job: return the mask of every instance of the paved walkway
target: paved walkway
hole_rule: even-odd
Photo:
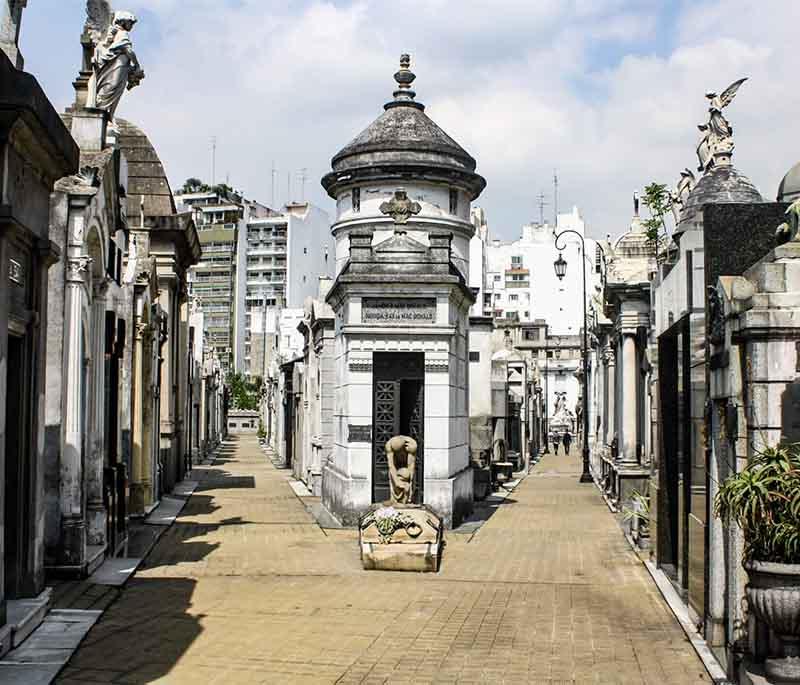
[[[253,440],[245,439],[226,447],[216,465],[196,471],[202,481],[178,520],[161,539],[140,570],[92,631],[61,676],[65,685],[97,683],[243,684],[258,683],[644,683],[677,685],[710,682],[703,667],[639,560],[629,549],[594,486],[577,484],[578,456],[547,456],[475,535],[448,534],[441,573],[432,575],[361,571],[354,530],[321,530],[287,484],[286,472],[274,469]]]

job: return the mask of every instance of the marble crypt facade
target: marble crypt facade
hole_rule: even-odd
[[[410,86],[415,78],[406,54],[395,77],[397,87],[383,114],[332,159],[332,170],[321,182],[338,206],[332,231],[336,242],[336,277],[325,299],[334,313],[333,358],[335,383],[332,450],[322,469],[322,502],[338,520],[351,525],[373,504],[389,500],[389,475],[384,445],[394,435],[408,435],[420,444],[414,497],[440,514],[448,526],[456,525],[472,510],[473,478],[470,467],[468,405],[468,355],[469,311],[475,299],[469,284],[469,242],[475,230],[470,220],[470,203],[481,194],[486,182],[475,171],[476,161],[430,119]]]

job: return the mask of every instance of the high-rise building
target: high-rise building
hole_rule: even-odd
[[[320,277],[332,277],[335,259],[328,213],[310,203],[289,203],[281,213],[271,212],[269,216],[254,217],[246,222],[246,245],[239,260],[239,283],[238,296],[240,310],[244,312],[240,327],[237,322],[236,333],[237,359],[243,360],[236,368],[247,375],[260,375],[261,363],[255,356],[254,338],[262,335],[263,311],[283,309],[302,310],[306,298],[318,295]],[[279,334],[273,323],[266,333]],[[266,321],[277,321],[276,316],[267,316]]]
[[[523,226],[521,236],[512,242],[490,238],[484,216],[473,215],[473,222],[476,226],[476,237],[480,237],[483,244],[470,246],[473,252],[483,249],[485,276],[481,283],[482,311],[477,313],[508,321],[531,322],[537,319],[546,320],[551,335],[578,335],[583,325],[583,284],[580,269],[583,262],[587,278],[587,297],[591,297],[600,282],[600,274],[596,266],[596,241],[586,239],[586,256],[582,258],[580,240],[573,234],[564,235],[557,250],[555,243],[556,234],[571,229],[584,236],[585,225],[577,206],[571,212],[559,214],[557,226],[533,223]],[[568,262],[568,275],[562,281],[557,278],[553,264],[560,253]]]
[[[191,288],[203,310],[205,331],[225,374],[238,368],[235,342],[237,316],[241,318],[243,307],[237,307],[237,279],[238,261],[245,250],[245,226],[248,220],[273,214],[272,210],[258,203],[245,200],[239,192],[217,187],[205,192],[183,193],[175,196],[180,209],[193,211],[203,253],[201,262],[191,270]]]

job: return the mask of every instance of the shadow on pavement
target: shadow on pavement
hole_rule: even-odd
[[[190,613],[196,581],[188,578],[151,579],[134,577],[126,587],[125,591],[91,630],[79,649],[55,681],[64,685],[85,685],[92,683],[123,681],[135,685],[149,683],[166,676],[202,632],[200,622],[205,615]]]

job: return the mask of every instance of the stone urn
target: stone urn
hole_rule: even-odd
[[[800,683],[800,565],[784,564],[768,562],[751,561],[744,564],[749,577],[746,593],[749,605],[757,617],[771,628],[780,641],[783,653],[781,657],[768,658],[765,663],[765,673],[773,682],[784,683]]]

